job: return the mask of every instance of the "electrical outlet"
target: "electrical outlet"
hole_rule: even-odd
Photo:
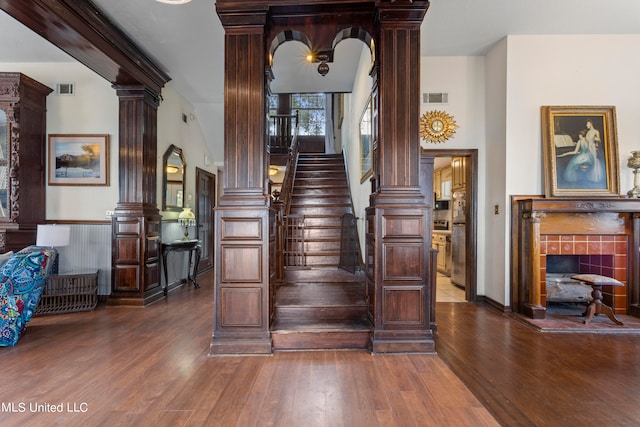
[[[105,215],[106,219],[111,219],[114,214],[114,211],[108,210],[107,210]]]
[[[500,211],[499,210],[499,205],[497,204],[495,205],[494,206],[494,213],[495,215],[499,215]]]

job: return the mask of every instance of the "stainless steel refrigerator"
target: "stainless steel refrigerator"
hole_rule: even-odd
[[[453,205],[452,220],[453,224],[452,233],[452,267],[451,280],[454,284],[464,288],[466,287],[466,218],[466,193],[463,191],[458,191],[453,194]]]

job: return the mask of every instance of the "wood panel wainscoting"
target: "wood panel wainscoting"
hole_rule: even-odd
[[[636,199],[610,198],[568,199],[552,199],[539,196],[513,196],[512,201],[512,260],[513,266],[512,275],[511,298],[513,311],[535,319],[546,318],[547,296],[546,276],[549,257],[553,255],[569,255],[578,257],[581,271],[575,272],[605,275],[621,281],[625,286],[619,288],[605,287],[605,304],[615,306],[616,313],[640,316],[639,304],[640,287],[639,283],[640,265],[640,201]]]

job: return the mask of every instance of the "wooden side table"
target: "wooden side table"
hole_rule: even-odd
[[[168,290],[167,254],[171,252],[189,252],[189,260],[187,270],[187,282],[192,282],[195,288],[200,288],[196,281],[198,265],[200,259],[202,246],[200,240],[179,240],[162,244],[162,257],[165,280],[165,284],[163,292],[166,297]],[[192,268],[192,260],[194,261]]]
[[[587,308],[585,313],[586,317],[583,324],[589,324],[595,315],[602,314],[602,313],[606,314],[611,321],[618,325],[624,325],[621,321],[616,318],[613,308],[606,305],[602,302],[602,286],[623,286],[623,283],[613,278],[594,274],[581,274],[571,276],[571,278],[590,285],[593,289],[591,295],[593,299]]]

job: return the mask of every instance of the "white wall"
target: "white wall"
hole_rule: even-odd
[[[440,105],[420,104],[420,115],[427,111],[436,110],[444,111],[453,116],[459,127],[452,138],[443,143],[432,143],[421,141],[421,146],[430,149],[451,149],[455,148],[478,149],[478,183],[479,195],[477,208],[478,212],[478,224],[483,224],[487,219],[488,206],[486,197],[487,147],[485,117],[485,57],[421,57],[420,84],[420,94],[427,92],[446,92],[450,95],[448,104]],[[486,244],[486,238],[485,227],[479,225],[477,238],[478,244],[478,274],[477,292],[482,295],[485,291],[484,274],[486,258],[484,248]]]
[[[360,146],[359,124],[371,94],[373,81],[369,74],[371,63],[371,52],[364,43],[352,93],[345,95],[345,114],[342,127],[342,150],[347,163],[350,189],[352,194],[355,215],[358,219],[358,229],[362,253],[364,257],[365,239],[365,210],[369,205],[369,198],[371,191],[371,185],[368,179],[361,183]]]
[[[115,92],[110,83],[79,63],[70,62],[66,63],[1,63],[0,67],[4,71],[20,72],[55,90],[56,83],[75,83],[75,95],[71,96],[51,94],[47,97],[47,134],[110,134],[109,167],[110,186],[48,186],[46,197],[46,216],[48,220],[104,220],[106,210],[113,210],[118,200],[118,102]]]
[[[182,149],[186,164],[185,191],[184,203],[194,209],[196,208],[196,166],[216,175],[217,171],[215,163],[223,160],[223,152],[211,153],[207,147],[200,124],[202,120],[207,121],[206,117],[202,118],[196,115],[194,107],[183,97],[177,93],[170,82],[162,91],[163,100],[158,110],[158,117],[157,168],[158,173],[157,190],[157,202],[160,210],[162,206],[162,185],[163,157],[165,152],[171,144]],[[179,212],[162,211],[163,219],[176,219]],[[186,124],[182,118],[183,114],[187,116]]]
[[[503,203],[508,206],[510,195],[533,195],[544,194],[543,160],[541,136],[541,106],[564,105],[611,105],[616,107],[621,193],[625,194],[633,185],[632,173],[625,165],[631,151],[639,147],[635,127],[640,108],[636,95],[640,92],[640,35],[570,35],[566,36],[510,36],[497,45],[487,57],[487,119],[488,155],[492,160],[487,175],[489,192],[479,194],[490,204],[488,197],[503,195]],[[510,262],[510,215],[501,216],[492,221],[484,221],[493,242],[487,242],[484,250],[492,252],[491,263],[488,267],[485,279],[487,296],[506,305],[510,304],[509,274]],[[504,161],[501,166],[496,160],[500,158],[504,152]],[[506,137],[502,139],[502,126]]]
[[[110,182],[108,186],[48,186],[46,198],[47,207],[46,214],[47,220],[70,220],[87,221],[106,220],[105,212],[115,208],[119,195],[118,171],[119,103],[116,93],[110,83],[83,65],[76,62],[61,63],[1,63],[0,68],[8,72],[20,72],[55,90],[56,83],[74,83],[76,93],[72,96],[58,95],[53,92],[47,98],[47,134],[106,134],[110,135],[109,168]],[[214,165],[222,161],[223,154],[208,152],[200,125],[201,118],[196,115],[192,106],[178,94],[170,82],[162,90],[163,99],[158,109],[158,167],[157,202],[160,210],[162,202],[162,156],[169,145],[173,144],[183,149],[187,165],[186,194],[195,197],[195,168],[199,167],[213,173],[217,171]],[[166,212],[168,218],[176,217],[177,213]],[[183,112],[188,118],[187,124],[182,121]],[[194,206],[195,200],[186,200],[187,204]]]

